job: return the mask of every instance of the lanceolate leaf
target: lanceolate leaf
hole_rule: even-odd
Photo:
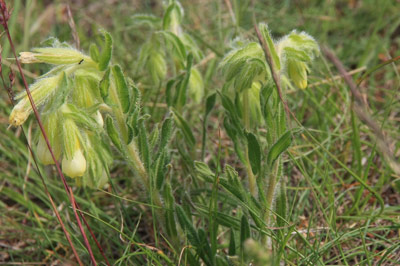
[[[241,226],[240,237],[241,245],[243,245],[244,241],[250,238],[250,226],[247,219],[246,215],[243,215],[241,219]]]
[[[119,99],[124,113],[126,113],[129,111],[130,103],[129,101],[130,99],[128,86],[122,71],[121,67],[118,65],[114,65],[112,69],[115,83],[116,86]]]
[[[171,118],[166,118],[163,123],[161,131],[161,135],[160,139],[159,150],[160,151],[164,149],[168,143],[171,137],[172,133],[173,126],[173,122]]]
[[[286,188],[284,182],[280,182],[279,192],[277,197],[276,200],[276,213],[278,214],[277,219],[277,224],[279,227],[283,227],[286,226],[285,222],[287,210]]]
[[[230,234],[230,239],[228,252],[229,256],[234,256],[236,253],[236,247],[235,240],[234,231],[231,227]]]
[[[187,217],[186,213],[180,205],[176,205],[176,214],[179,222],[183,230],[187,231],[187,236],[190,242],[193,246],[198,247],[200,246],[200,243],[199,238],[191,220]]]
[[[195,145],[196,141],[191,129],[186,121],[176,110],[172,109],[174,119],[176,123],[176,124],[181,130],[185,138],[187,143],[192,147]]]
[[[111,140],[118,150],[122,151],[122,146],[120,140],[118,132],[115,127],[113,120],[110,116],[107,116],[105,121],[107,133]]]
[[[165,178],[165,161],[166,153],[167,152],[163,151],[158,158],[155,165],[155,172],[156,184],[155,184],[157,189],[160,190],[164,182]]]
[[[166,230],[168,235],[172,237],[176,237],[177,236],[176,223],[173,208],[175,204],[174,199],[172,192],[171,185],[167,182],[164,187],[164,192],[165,212],[165,216]]]
[[[176,54],[181,61],[184,62],[186,58],[186,50],[184,45],[180,39],[173,33],[168,31],[159,31],[159,33],[165,37],[166,42],[170,44],[174,49],[176,52]]]
[[[177,91],[178,96],[177,101],[177,106],[180,107],[184,106],[186,102],[187,96],[188,85],[191,74],[191,69],[193,61],[193,55],[191,54],[190,53],[187,57],[186,69],[186,73],[184,78],[182,82],[179,84],[178,93]]]
[[[95,44],[91,44],[89,49],[90,55],[90,56],[93,61],[98,63],[99,61],[99,52],[98,48]]]
[[[211,95],[207,97],[206,104],[206,108],[205,117],[207,117],[212,110],[215,104],[216,100],[216,93],[215,93],[211,94]]]
[[[275,161],[291,144],[292,139],[291,138],[291,131],[287,131],[286,133],[281,136],[278,140],[271,148],[268,153],[268,158],[267,160],[269,165],[271,166]]]
[[[260,146],[256,137],[253,133],[250,132],[246,134],[247,140],[248,150],[248,154],[252,170],[255,176],[259,172],[261,163],[261,150]]]
[[[98,66],[100,71],[105,71],[108,66],[111,59],[112,51],[112,39],[111,35],[107,32],[106,31],[102,31],[104,38],[104,46],[102,52],[99,57],[98,62]]]
[[[138,125],[139,131],[139,150],[141,155],[141,159],[142,159],[146,168],[149,169],[150,164],[150,160],[149,147],[148,139],[146,131],[143,120],[142,120],[138,122],[140,124]]]
[[[108,68],[99,84],[100,94],[104,102],[106,102],[109,94],[110,80],[110,68]]]

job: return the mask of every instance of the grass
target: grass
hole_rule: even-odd
[[[262,227],[257,223],[258,205],[252,201],[239,201],[222,182],[229,175],[236,176],[245,184],[248,168],[240,161],[224,125],[225,111],[218,96],[204,123],[206,97],[199,103],[190,100],[179,112],[193,133],[185,133],[178,125],[168,146],[171,158],[162,192],[164,215],[137,175],[132,172],[124,157],[115,152],[111,172],[112,185],[107,190],[74,187],[74,195],[111,263],[115,265],[199,265],[200,261],[207,263],[208,252],[216,259],[208,264],[222,265],[229,254],[231,263],[263,265],[280,261],[288,265],[397,265],[399,260],[400,177],[391,167],[378,145],[376,135],[352,110],[352,95],[347,84],[341,79],[333,79],[339,72],[323,54],[312,63],[308,89],[302,90],[293,87],[286,91],[285,99],[301,125],[290,119],[287,125],[291,128],[300,127],[302,131],[294,135],[292,145],[282,157],[284,182],[279,182],[286,199],[285,217],[273,210],[271,224]],[[294,29],[307,31],[322,45],[330,47],[348,70],[370,69],[399,55],[400,8],[395,1],[366,0],[362,1],[257,1],[254,7],[250,1],[207,1],[181,1],[185,11],[183,28],[194,37],[207,60],[196,62],[204,78],[205,96],[221,89],[225,82],[217,64],[228,50],[230,41],[238,35],[256,40],[252,19],[254,14],[259,22],[266,21],[274,36],[282,36]],[[24,124],[27,140],[22,136],[20,129],[8,129],[8,119],[11,109],[5,90],[0,90],[0,113],[0,262],[5,264],[30,263],[37,265],[56,262],[75,264],[71,249],[54,215],[38,174],[34,169],[26,144],[35,140],[36,121],[32,118]],[[125,75],[135,81],[142,94],[143,113],[152,113],[145,125],[151,143],[157,125],[159,130],[167,111],[165,86],[156,87],[146,80],[146,74],[136,68],[140,47],[149,37],[149,27],[133,25],[131,15],[139,13],[162,15],[164,10],[158,1],[78,1],[70,5],[83,51],[87,51],[92,40],[100,41],[99,27],[111,32],[114,42],[113,60],[121,65]],[[65,5],[58,1],[16,1],[7,3],[14,8],[9,25],[17,51],[27,51],[51,35],[73,44]],[[398,113],[400,109],[398,91],[400,80],[398,62],[378,68],[362,82],[359,88],[371,117],[391,141],[389,145],[397,162],[399,157]],[[65,193],[53,167],[41,167],[41,172],[82,261],[89,265],[90,259]],[[3,71],[7,77],[8,65],[13,63],[6,39],[2,36]],[[42,75],[47,68],[39,64],[23,66],[31,77]],[[273,245],[272,255],[267,245],[260,245],[264,235]],[[93,241],[89,239],[97,261],[102,258]],[[204,243],[203,258],[194,242]],[[17,91],[24,90],[18,78],[13,88]],[[268,129],[262,126],[256,134],[259,139]],[[203,158],[201,150],[203,135],[206,139]],[[363,75],[364,71],[353,74],[355,81]],[[197,161],[203,161],[207,167],[200,168]],[[280,204],[280,198],[275,196],[274,205]],[[382,198],[384,209],[374,193]],[[244,241],[250,236],[255,242]]]

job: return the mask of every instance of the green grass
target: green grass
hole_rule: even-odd
[[[120,154],[115,152],[110,175],[113,185],[106,190],[75,187],[73,180],[69,179],[76,199],[112,265],[200,265],[200,261],[213,265],[224,265],[226,255],[230,255],[232,265],[248,265],[251,259],[256,266],[280,261],[288,265],[397,265],[399,260],[400,176],[393,171],[378,146],[374,132],[358,118],[351,108],[352,94],[342,79],[333,79],[339,73],[333,64],[322,54],[312,63],[308,89],[289,88],[284,99],[301,124],[289,119],[288,128],[301,128],[300,132],[294,134],[292,145],[281,158],[283,175],[277,191],[285,191],[286,211],[284,216],[273,208],[270,225],[264,223],[258,200],[239,200],[232,191],[240,190],[241,186],[223,182],[231,176],[241,181],[247,191],[247,173],[224,126],[225,110],[219,97],[205,120],[206,97],[199,103],[190,100],[178,111],[189,129],[175,124],[172,138],[168,146],[172,163],[167,169],[161,194],[163,210],[155,202],[155,195],[146,192],[146,187]],[[231,40],[239,36],[257,41],[252,21],[254,13],[258,22],[267,22],[273,36],[280,37],[294,29],[303,30],[313,36],[321,46],[329,46],[348,69],[372,69],[385,61],[400,55],[400,8],[396,1],[365,0],[343,1],[257,1],[254,7],[250,1],[182,1],[185,12],[182,28],[193,36],[208,61],[196,63],[204,78],[205,96],[223,89],[224,79],[218,65],[224,54],[229,51]],[[0,90],[0,264],[30,262],[38,265],[57,261],[75,263],[71,249],[56,219],[26,146],[27,141],[18,128],[8,129],[8,117],[12,109],[5,90]],[[150,142],[167,114],[165,85],[158,87],[151,84],[147,75],[136,66],[141,45],[150,37],[150,27],[133,25],[132,15],[142,13],[163,16],[161,1],[81,1],[71,7],[83,51],[88,51],[92,40],[102,43],[98,28],[105,28],[114,39],[113,61],[121,65],[125,75],[135,81],[142,95],[143,112],[152,115],[144,124]],[[18,52],[30,50],[51,35],[73,44],[71,31],[62,1],[16,1],[7,3],[14,7],[10,23],[10,29]],[[395,62],[376,69],[359,86],[372,118],[388,137],[395,159],[399,159],[399,63]],[[41,172],[82,261],[88,266],[90,259],[66,194],[54,168],[41,166]],[[3,73],[8,76],[8,64],[13,62],[6,38],[2,36]],[[31,118],[23,125],[29,141],[34,141],[37,127],[35,119]],[[44,65],[23,65],[32,77],[41,75],[49,68]],[[268,128],[263,125],[255,134],[261,143]],[[98,262],[103,260],[91,238],[90,243]],[[22,81],[18,78],[13,90],[23,91]],[[171,78],[178,74],[171,67],[168,71]],[[352,75],[356,81],[366,70]],[[275,196],[274,205],[281,204],[280,198]],[[374,194],[381,196],[385,209]],[[250,236],[256,243],[244,242]],[[206,140],[202,157],[202,138]],[[272,243],[273,251],[263,242]],[[227,2],[233,7],[230,14]],[[200,167],[198,161],[206,163]]]

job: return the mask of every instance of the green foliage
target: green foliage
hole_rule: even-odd
[[[104,2],[82,6],[77,2],[70,5],[81,48],[50,38],[36,46],[49,33],[72,43],[71,32],[76,32],[57,14],[60,4],[17,0],[14,5],[10,27],[18,51],[27,51],[30,46],[37,48],[20,54],[20,62],[44,64],[24,65],[32,93],[55,156],[60,163],[82,211],[112,265],[353,265],[395,264],[398,247],[396,236],[398,209],[395,193],[400,190],[396,177],[369,128],[363,124],[352,110],[351,94],[330,63],[319,59],[318,42],[329,45],[357,79],[360,71],[366,70],[358,82],[368,101],[368,111],[387,136],[397,139],[396,114],[399,108],[395,87],[399,80],[394,67],[398,53],[389,47],[397,46],[398,8],[389,1],[331,5],[312,0],[299,13],[288,0],[269,5],[261,1],[207,1],[199,5],[192,5],[187,1],[144,2],[137,6],[119,2],[110,7]],[[69,263],[74,257],[56,219],[50,214],[50,204],[19,129],[15,133],[4,126],[0,133],[1,218],[4,252],[0,252],[6,263],[60,261]],[[89,257],[75,224],[68,219],[74,215],[67,205],[68,198],[54,172],[53,162],[44,139],[29,116],[33,111],[24,91],[14,98],[18,101],[9,121],[16,126],[24,123],[25,132],[38,158],[40,170],[81,259],[88,265]],[[277,72],[278,87],[254,31],[253,14],[257,21],[269,21],[258,25]],[[3,73],[7,79],[10,54],[8,43],[2,43]],[[10,113],[8,102],[0,100],[0,120],[4,121]],[[100,252],[90,238],[96,261],[104,264]],[[44,27],[45,17],[54,17],[53,25]],[[13,89],[21,90],[21,81],[17,77]],[[97,21],[111,33],[96,29]],[[398,154],[399,146],[392,142],[393,153]]]

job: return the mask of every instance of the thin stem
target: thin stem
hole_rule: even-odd
[[[125,115],[122,110],[122,106],[117,93],[115,85],[112,83],[110,87],[110,92],[111,100],[116,104],[116,108],[113,108],[113,112],[115,116],[122,139],[125,144],[128,142],[128,129],[125,120]],[[139,175],[147,189],[149,187],[148,180],[148,175],[143,163],[140,158],[135,142],[133,141],[126,146],[128,155],[131,160],[133,168]]]
[[[266,195],[266,209],[264,215],[264,220],[268,226],[269,223],[269,220],[271,211],[273,198],[275,191],[276,183],[278,175],[279,168],[280,162],[280,158],[278,158],[275,163],[273,167],[272,171],[270,175],[269,182]]]
[[[44,128],[40,118],[40,116],[33,99],[27,82],[20,63],[16,54],[15,48],[12,40],[8,26],[7,21],[9,17],[9,13],[5,4],[4,0],[0,0],[0,7],[2,14],[1,23],[5,30],[12,52],[16,61],[17,66],[23,81],[24,86],[35,116],[37,120],[40,130],[44,138],[52,158],[55,163],[57,171],[64,185],[64,187],[69,198],[71,204],[75,207],[74,202],[75,202],[73,194],[70,193],[70,189],[62,172],[59,164],[55,156]],[[84,228],[80,228],[84,239],[87,239],[87,237],[83,229]],[[97,265],[93,255],[91,258],[93,265]],[[80,221],[77,218],[78,226],[81,227]],[[90,245],[86,248],[91,251]],[[85,245],[89,243],[85,241]]]

